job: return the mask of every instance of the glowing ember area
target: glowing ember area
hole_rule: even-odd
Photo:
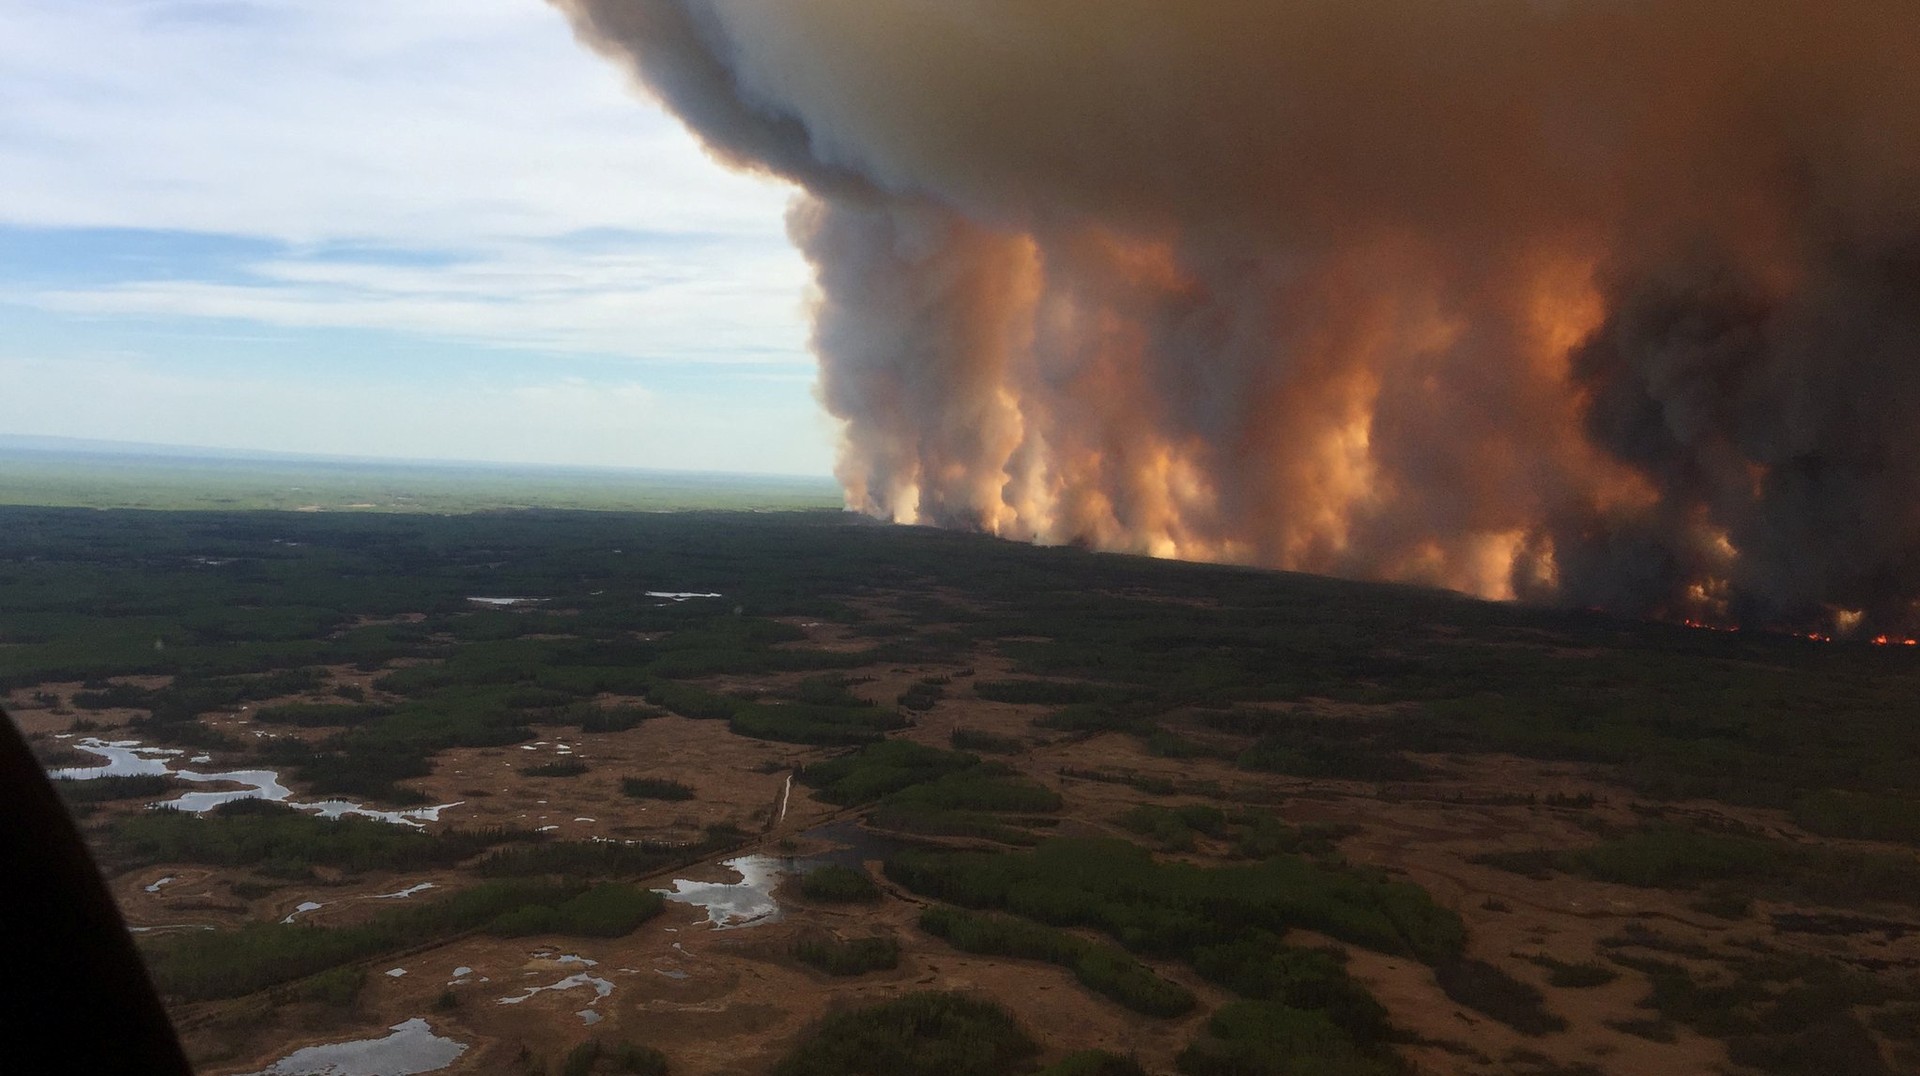
[[[629,67],[726,162],[798,184],[790,231],[817,273],[813,309],[822,402],[845,426],[840,472],[850,507],[887,519],[977,529],[1010,538],[1396,580],[1726,626],[1746,624],[1905,642],[1920,587],[1920,111],[1920,24],[1907,0],[1343,0],[1083,3],[673,0],[556,0],[586,42]]]

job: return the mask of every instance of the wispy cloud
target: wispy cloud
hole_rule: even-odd
[[[785,187],[719,169],[682,128],[574,42],[563,18],[535,0],[0,0],[0,338],[0,431],[403,455],[823,472],[835,432],[809,397],[802,304],[807,272],[784,238]],[[473,354],[469,377],[447,356]],[[504,361],[526,352],[524,375]]]
[[[675,244],[673,249],[613,254],[575,254],[563,243],[519,242],[432,266],[296,257],[235,265],[231,280],[133,279],[86,287],[14,291],[14,301],[74,315],[238,320],[291,328],[369,328],[459,340],[482,346],[576,352],[654,360],[764,363],[805,361],[798,340],[804,274],[789,256],[735,243]]]
[[[716,171],[676,122],[638,103],[613,68],[584,57],[558,15],[534,0],[87,0],[0,0],[0,94],[0,220],[17,225],[162,229],[269,236],[296,242],[366,239],[386,244],[460,247],[477,239],[560,235],[595,228],[768,236],[787,195],[778,185]]]

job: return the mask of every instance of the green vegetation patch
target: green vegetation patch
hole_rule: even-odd
[[[1230,941],[1195,950],[1192,964],[1202,976],[1247,998],[1277,1003],[1294,1009],[1318,1011],[1362,1049],[1373,1049],[1391,1040],[1394,1034],[1385,1008],[1357,981],[1348,976],[1346,954],[1335,948],[1304,948],[1286,944],[1280,935],[1264,930],[1252,930]]]
[[[1231,940],[1242,931],[1258,928],[1280,933],[1293,926],[1312,929],[1383,952],[1407,954],[1433,964],[1456,957],[1465,939],[1459,917],[1435,904],[1420,887],[1390,880],[1379,873],[1285,857],[1215,868],[1157,861],[1144,849],[1122,840],[1058,839],[1025,853],[960,853],[904,852],[887,862],[888,877],[911,890],[967,907],[1004,910],[1051,925],[1092,927],[1111,934],[1132,950],[1173,957]]]
[[[565,901],[552,905],[530,903],[496,918],[486,928],[490,933],[510,937],[537,934],[560,934],[572,936],[609,938],[623,936],[662,911],[664,898],[654,891],[618,884],[607,884],[595,887]]]
[[[294,703],[262,708],[253,712],[255,722],[272,725],[284,725],[300,727],[348,727],[362,725],[390,714],[393,708],[371,704]]]
[[[950,735],[950,743],[956,751],[987,754],[1016,755],[1024,753],[1028,748],[1026,741],[1013,737],[1007,737],[981,731],[962,728],[955,728]]]
[[[521,768],[520,772],[525,776],[544,778],[564,778],[581,776],[588,772],[590,768],[586,762],[569,758]]]
[[[1146,1076],[1146,1072],[1136,1060],[1101,1050],[1088,1050],[1074,1053],[1053,1064],[1037,1071],[1033,1076]]]
[[[1036,845],[1040,839],[1032,830],[1011,824],[1003,817],[985,813],[910,806],[880,806],[867,815],[868,823],[875,829],[916,836],[970,839],[1022,847]]]
[[[536,832],[501,829],[469,830],[447,829],[432,833],[364,818],[324,819],[264,800],[244,799],[224,804],[202,815],[157,809],[114,818],[105,828],[98,844],[103,860],[115,871],[158,863],[190,863],[267,868],[270,874],[304,876],[315,866],[330,866],[353,872],[453,865],[508,842],[538,840]]]
[[[944,695],[946,678],[937,678],[918,681],[911,685],[897,698],[898,706],[911,711],[920,712],[931,710]]]
[[[794,943],[793,954],[799,961],[836,977],[852,977],[875,971],[897,968],[899,961],[899,944],[894,938],[887,936],[874,936],[843,940],[827,935],[805,935]]]
[[[1564,1030],[1568,1025],[1564,1019],[1547,1011],[1543,1006],[1544,999],[1539,990],[1515,978],[1495,965],[1479,960],[1459,959],[1436,966],[1436,979],[1449,998],[1460,1004],[1491,1017],[1524,1034],[1537,1036]]]
[[[1893,796],[1870,793],[1830,790],[1810,794],[1793,804],[1791,815],[1795,823],[1821,836],[1920,844],[1920,796]]]
[[[289,1001],[310,1002],[338,1009],[350,1009],[357,1001],[366,981],[367,973],[365,968],[357,966],[342,966],[311,976],[288,993]]]
[[[1290,825],[1272,814],[1262,811],[1246,811],[1235,814],[1230,820],[1235,854],[1248,858],[1262,859],[1277,855],[1331,856],[1337,853],[1339,841],[1359,832],[1359,827],[1348,824],[1328,823],[1310,823],[1298,826]]]
[[[887,740],[839,758],[804,768],[799,779],[819,790],[820,798],[839,805],[878,804],[868,818],[878,828],[929,836],[971,837],[1012,844],[1031,844],[1037,839],[1002,815],[1057,812],[1062,802],[1057,793],[1022,776],[1000,763],[984,762],[974,755],[938,749],[903,740]]]
[[[800,774],[801,781],[817,789],[821,799],[830,803],[849,805],[870,803],[904,789],[978,766],[981,761],[975,756],[928,747],[905,740],[888,740],[839,758],[808,766]]]
[[[710,826],[701,841],[683,844],[646,841],[629,844],[604,841],[555,841],[504,848],[478,861],[472,868],[482,877],[501,878],[552,876],[595,878],[639,878],[691,862],[737,846],[745,835],[737,829],[726,825]]]
[[[622,793],[632,798],[668,801],[684,801],[693,799],[696,793],[690,786],[668,779],[654,778],[627,777],[622,779],[621,786]]]
[[[577,703],[568,707],[556,717],[554,724],[576,726],[586,733],[606,733],[628,731],[644,722],[664,715],[664,711],[652,707],[628,705],[611,706],[586,703]]]
[[[184,784],[177,779],[163,775],[148,774],[144,775],[110,776],[83,780],[59,779],[52,782],[55,789],[69,805],[90,804],[120,800],[153,798],[164,795]]]
[[[1114,701],[1125,694],[1125,690],[1084,682],[1029,679],[978,681],[973,685],[975,693],[982,699],[1010,703],[1062,706],[1077,704],[1091,704]]]
[[[590,1076],[600,1073],[640,1076],[667,1076],[669,1069],[665,1055],[653,1048],[627,1043],[604,1043],[596,1038],[573,1047],[563,1058],[559,1070],[560,1076]]]
[[[1008,1013],[990,1002],[951,993],[915,993],[884,1004],[827,1017],[813,1028],[804,1041],[774,1067],[774,1076],[1005,1076],[1039,1049]]]
[[[1209,1021],[1206,1033],[1180,1054],[1175,1064],[1184,1076],[1291,1076],[1308,1072],[1316,1076],[1399,1076],[1408,1070],[1387,1049],[1363,1047],[1342,1031],[1325,1013],[1264,1001],[1234,1001],[1222,1007]]]
[[[1150,839],[1161,848],[1178,851],[1191,851],[1196,845],[1196,837],[1223,837],[1227,831],[1227,815],[1221,808],[1208,805],[1195,805],[1171,808],[1144,804],[1131,809],[1115,820],[1121,827]]]
[[[1613,962],[1644,974],[1652,988],[1641,1005],[1659,1018],[1641,1022],[1650,1037],[1671,1036],[1671,1025],[1686,1025],[1699,1033],[1727,1040],[1730,1054],[1737,1063],[1782,1076],[1798,1076],[1841,1071],[1877,1075],[1888,1072],[1868,1028],[1900,1025],[1902,1015],[1915,1011],[1910,985],[1904,993],[1885,981],[1822,957],[1764,954],[1727,960],[1721,968],[1697,970],[1666,960],[1615,952]]]
[[[801,892],[805,899],[822,902],[877,902],[882,895],[879,886],[865,870],[836,864],[827,864],[808,871],[801,878]]]
[[[1196,1000],[1189,990],[1165,979],[1123,951],[1079,938],[1065,931],[1012,917],[970,911],[937,905],[924,911],[919,920],[920,928],[965,952],[1038,960],[1069,968],[1083,985],[1135,1011],[1158,1017],[1173,1017],[1192,1010]]]
[[[660,909],[659,895],[623,886],[502,882],[481,885],[438,901],[385,913],[359,926],[327,928],[295,924],[252,924],[233,930],[182,933],[153,939],[142,945],[149,969],[160,992],[188,1001],[235,997],[374,956],[481,928],[516,936],[539,919],[544,932],[577,932],[590,936],[618,936]]]
[[[1549,986],[1578,989],[1598,987],[1611,983],[1618,978],[1618,972],[1606,965],[1595,962],[1571,963],[1559,960],[1548,955],[1542,954],[1526,958],[1532,963],[1549,971]]]
[[[1908,857],[1830,847],[1796,844],[1747,835],[1665,827],[1632,833],[1580,849],[1489,854],[1475,861],[1536,877],[1554,869],[1598,880],[1648,888],[1685,889],[1713,885],[1722,899],[1760,892],[1799,900],[1842,905],[1876,901],[1913,905],[1920,902],[1920,864]]]
[[[1274,728],[1237,756],[1237,764],[1247,769],[1299,777],[1384,782],[1416,780],[1426,774],[1423,767],[1401,754],[1390,721],[1372,722],[1344,719],[1307,719],[1266,715],[1262,724]]]

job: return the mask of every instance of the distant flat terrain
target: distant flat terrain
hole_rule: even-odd
[[[448,463],[337,460],[86,442],[0,438],[0,505],[201,510],[363,511],[453,513],[524,508],[647,511],[695,509],[786,510],[840,507],[839,485],[826,478]]]
[[[1621,1076],[1649,1073],[1896,1073],[1920,1071],[1920,662],[1914,649],[1698,630],[1471,600],[1441,591],[1027,546],[931,529],[881,526],[843,512],[169,512],[0,507],[0,697],[75,807],[202,1072],[225,1074],[324,1064],[328,1048],[412,1050],[453,1072],[835,1073],[857,1058],[919,1057],[920,1072]]]

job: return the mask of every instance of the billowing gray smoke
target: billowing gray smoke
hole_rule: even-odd
[[[990,530],[1008,536],[1392,579],[1700,620],[1909,631],[1920,595],[1920,9],[1908,0],[556,0],[591,46],[627,65],[728,164],[787,176],[805,190],[790,227],[819,276],[815,331],[824,404],[846,424],[841,470],[850,505],[883,516]]]

